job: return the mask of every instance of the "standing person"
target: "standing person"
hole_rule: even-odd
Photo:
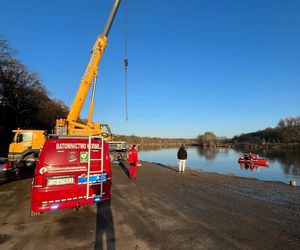
[[[134,179],[136,178],[137,170],[137,163],[139,162],[138,158],[138,154],[136,149],[136,145],[132,145],[130,149],[129,148],[128,156],[128,160],[130,167],[129,172],[130,176],[130,179]]]
[[[185,167],[187,156],[187,151],[185,149],[184,145],[182,144],[177,153],[177,157],[179,161],[179,171],[180,173],[184,173],[185,169]]]

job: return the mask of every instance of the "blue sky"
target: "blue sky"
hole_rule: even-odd
[[[114,133],[127,135],[192,138],[211,130],[219,136],[230,136],[276,126],[280,118],[300,116],[300,49],[300,0],[253,0],[249,1],[225,0],[155,0],[147,1],[129,0],[128,69],[128,95],[129,121],[125,120],[124,56],[125,52],[125,21],[123,0],[110,33],[108,45],[99,66],[99,78],[97,88],[94,121],[110,124]],[[71,105],[89,58],[96,36],[101,33],[114,0],[63,0],[41,1],[1,0],[0,32],[18,52],[18,57],[30,70],[38,73],[44,85],[53,98],[58,98]],[[87,116],[87,104],[81,114],[82,118]]]

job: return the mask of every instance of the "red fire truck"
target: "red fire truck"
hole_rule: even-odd
[[[111,195],[111,165],[109,155],[109,147],[107,142],[103,140],[103,137],[95,136],[59,136],[55,135],[48,138],[43,147],[37,162],[32,184],[31,193],[31,214],[34,215],[43,212],[68,208],[78,208],[81,206],[110,199]]]

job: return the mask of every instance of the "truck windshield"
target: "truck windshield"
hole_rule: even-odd
[[[14,137],[14,141],[19,143],[20,142],[31,142],[32,140],[32,133],[28,133],[29,132],[25,133],[20,133],[16,134],[15,139]]]

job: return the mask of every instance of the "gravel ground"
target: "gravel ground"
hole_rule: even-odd
[[[252,249],[300,249],[300,187],[293,188],[285,184],[277,182],[266,182],[257,180],[197,171],[188,169],[184,174],[178,173],[175,168],[158,164],[143,162],[136,180],[128,180],[128,166],[113,164],[113,196],[111,201],[87,206],[80,209],[78,213],[71,209],[54,212],[46,213],[36,217],[30,217],[30,187],[32,179],[32,174],[30,170],[22,173],[19,177],[0,182],[0,249],[26,249],[30,250],[39,249],[125,249]]]

